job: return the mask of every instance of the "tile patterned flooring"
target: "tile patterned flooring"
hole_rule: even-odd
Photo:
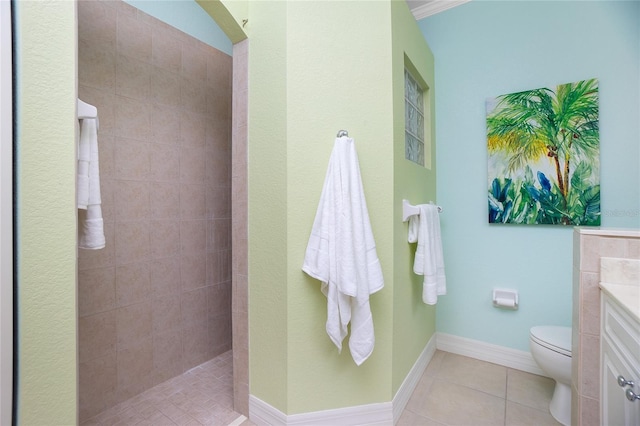
[[[183,374],[158,385],[93,417],[87,421],[81,423],[81,426],[187,426],[240,426],[250,426],[254,424],[233,410],[233,393],[232,352],[228,351],[192,369]]]
[[[543,426],[559,425],[549,413],[548,406],[555,385],[551,379],[509,368],[446,352],[436,351],[414,391],[396,426],[461,426],[500,425],[506,426],[527,425]],[[253,426],[254,424],[233,410],[232,352],[229,351],[179,376],[161,384],[82,423],[82,426],[113,426],[117,425],[164,426],[182,425],[187,426]]]
[[[548,426],[560,424],[550,414],[548,408],[554,389],[554,381],[548,378],[454,354],[440,351],[436,352],[415,389],[396,426],[466,426],[495,425],[514,426],[519,425]]]

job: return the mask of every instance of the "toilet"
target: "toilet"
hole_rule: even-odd
[[[556,384],[550,406],[550,413],[557,421],[566,426],[571,424],[571,350],[572,331],[570,327],[558,326],[535,326],[530,329],[530,348],[533,359],[544,373],[555,380]]]

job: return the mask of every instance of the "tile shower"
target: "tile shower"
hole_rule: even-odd
[[[231,116],[232,58],[120,1],[78,1],[78,62],[79,98],[98,107],[101,187],[107,247],[99,251],[79,250],[78,283],[80,410],[81,421],[231,349]]]

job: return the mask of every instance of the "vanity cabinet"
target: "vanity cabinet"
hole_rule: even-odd
[[[640,426],[640,322],[635,315],[630,315],[615,298],[603,291],[601,307],[601,425],[614,426]]]

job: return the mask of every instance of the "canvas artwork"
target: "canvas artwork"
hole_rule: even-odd
[[[488,213],[489,223],[566,225],[577,226],[600,226],[599,135],[598,79],[590,79],[573,83],[559,85],[554,89],[544,88],[503,95],[486,101],[487,123],[488,175]]]

